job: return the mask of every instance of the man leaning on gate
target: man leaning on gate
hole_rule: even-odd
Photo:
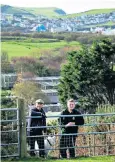
[[[62,134],[60,140],[60,153],[62,158],[67,158],[67,152],[66,154],[67,148],[68,148],[70,156],[70,158],[74,158],[75,156],[75,144],[78,131],[78,125],[83,125],[84,123],[83,115],[82,117],[81,114],[81,113],[75,109],[75,103],[74,99],[70,99],[68,100],[67,101],[67,106],[66,110],[62,111],[61,115],[63,115],[59,118],[60,126],[61,124]],[[74,115],[79,115],[81,116],[73,116]],[[68,116],[69,115],[70,115],[72,116]],[[66,116],[63,116],[64,115]],[[72,134],[74,135],[71,135]]]
[[[43,126],[46,126],[46,117],[45,113],[43,109],[44,101],[41,99],[39,99],[35,101],[35,105],[33,109],[31,109],[31,112],[30,117],[28,121],[28,126],[27,133],[30,137],[29,140],[30,150],[30,154],[31,156],[35,156],[35,151],[34,153],[35,147],[35,142],[36,140],[39,147],[39,156],[41,157],[45,157],[44,138],[44,133],[46,133],[46,128],[43,128]]]

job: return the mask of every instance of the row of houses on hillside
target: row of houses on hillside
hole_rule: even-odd
[[[34,17],[30,17],[32,16],[25,17],[22,15],[14,15],[16,16],[9,14],[1,13],[1,18],[0,23],[1,21],[2,30],[6,27],[10,26],[11,27],[19,27],[23,29],[27,29],[23,31],[30,32],[35,32],[33,31],[43,32],[47,32],[45,31],[52,32],[74,32],[87,30],[90,31],[90,28],[95,27],[95,24],[98,28],[102,23],[105,31],[107,27],[108,26],[103,24],[109,23],[113,23],[114,29],[115,27],[115,11],[110,12],[112,13],[106,13],[94,14],[88,15],[84,14],[81,16],[77,16],[73,18],[66,17],[60,18],[51,18],[40,16]]]

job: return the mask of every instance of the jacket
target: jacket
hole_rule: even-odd
[[[60,117],[60,124],[62,127],[61,126],[62,130],[62,133],[68,133],[66,134],[73,133],[77,133],[78,131],[78,125],[83,125],[84,123],[84,121],[83,116],[75,116],[77,117],[72,116],[70,117]],[[60,114],[63,115],[81,115],[81,113],[75,109],[74,108],[71,114],[67,109],[65,110]],[[75,122],[75,126],[70,126],[66,127],[64,126],[70,122]]]
[[[28,125],[29,129],[28,127],[27,132],[32,132],[37,135],[38,133],[38,135],[41,134],[42,131],[46,132],[46,128],[41,128],[39,127],[45,126],[46,126],[46,117],[45,113],[43,109],[39,110],[35,107],[35,109],[34,107],[31,111],[31,114],[29,120],[28,121]],[[39,128],[30,128],[32,127],[37,127]]]

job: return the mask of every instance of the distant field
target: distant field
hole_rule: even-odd
[[[33,7],[35,8],[19,8],[25,10],[34,15],[44,15],[48,17],[55,17],[60,15],[54,11],[58,8],[53,7],[55,8],[51,7],[45,8],[37,8]]]
[[[8,6],[4,5],[1,5],[1,12],[8,14],[16,14],[25,15],[25,17],[34,17],[40,15],[42,15],[48,17],[57,17],[61,15],[65,14],[65,13],[62,9],[54,7],[47,7],[43,8],[33,7],[15,7],[7,5]]]
[[[91,10],[79,13],[71,14],[69,14],[62,17],[66,17],[64,18],[71,17],[69,18],[74,17],[85,15],[88,14],[86,15],[96,14],[109,13],[113,11],[115,12],[115,8],[111,8],[113,9],[99,9]]]
[[[33,55],[37,56],[36,55],[39,57],[40,52],[43,50],[57,49],[57,51],[59,47],[59,49],[61,48],[69,45],[70,46],[74,46],[79,45],[79,43],[74,41],[69,43],[68,43],[64,41],[60,41],[60,42],[40,43],[36,43],[20,42],[2,42],[1,45],[1,51],[6,51],[8,54],[10,60],[13,57],[28,56],[35,56]]]
[[[115,22],[109,21],[109,22],[101,24],[93,25],[84,26],[87,28],[88,27],[97,27],[95,26],[100,27],[103,26],[101,27],[105,26],[109,26],[107,27],[111,26],[110,27],[114,25],[115,25]]]

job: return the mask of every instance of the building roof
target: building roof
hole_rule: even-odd
[[[53,86],[51,87],[56,86],[60,83],[50,82],[41,82],[43,83],[39,83],[43,86]]]
[[[7,73],[9,74],[2,73],[1,76],[11,76],[9,77],[13,76],[17,76],[17,74],[15,73]]]
[[[21,79],[24,80],[29,80],[40,81],[44,81],[45,82],[47,80],[51,81],[49,80],[53,81],[51,80],[59,80],[60,78],[60,76],[52,76],[50,77],[40,77],[26,78]]]
[[[59,92],[55,89],[45,89],[47,90],[42,90],[43,93],[52,93],[50,94],[55,93]]]

